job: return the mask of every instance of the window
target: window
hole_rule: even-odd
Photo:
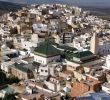
[[[42,68],[41,71],[42,72],[43,72]]]
[[[38,62],[42,63],[42,60],[38,60]]]
[[[46,69],[45,72],[48,72]]]

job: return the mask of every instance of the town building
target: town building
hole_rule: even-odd
[[[46,42],[37,47],[34,51],[35,52],[30,55],[33,56],[34,56],[34,61],[35,61],[44,65],[50,62],[55,61],[60,61],[60,54],[59,50],[58,50],[50,43],[46,41]]]
[[[35,77],[33,76],[33,72],[28,68],[25,66],[28,66],[22,63],[18,64],[19,63],[15,63],[13,67],[11,67],[11,74],[14,75],[14,76],[19,78],[20,79],[26,80],[27,79]]]

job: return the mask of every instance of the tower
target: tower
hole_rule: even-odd
[[[91,39],[91,43],[90,50],[93,54],[97,54],[98,52],[99,40],[99,38],[98,38],[96,33],[93,33],[93,35]]]
[[[34,43],[38,43],[39,42],[39,38],[37,32],[35,35],[35,33],[31,35],[31,39]]]

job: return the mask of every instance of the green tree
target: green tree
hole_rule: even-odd
[[[60,100],[61,99],[62,100],[71,100],[71,98],[67,93],[65,96],[61,96]]]
[[[15,94],[11,94],[7,95],[7,93],[3,99],[4,100],[17,100],[15,96]]]
[[[0,85],[2,85],[6,83],[7,79],[7,78],[5,74],[5,72],[4,74],[1,70],[0,72]]]
[[[8,41],[7,43],[6,41],[6,46],[10,48],[10,49],[14,49],[14,46],[12,41]]]
[[[12,28],[10,29],[10,33],[11,35],[14,34],[18,34],[18,30],[17,27]]]
[[[8,80],[7,83],[10,84],[15,83],[19,83],[20,79],[19,81],[18,77],[16,77],[12,76],[14,77],[10,77],[6,80]]]
[[[0,98],[0,100],[2,100],[2,98]]]

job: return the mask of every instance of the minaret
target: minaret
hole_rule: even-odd
[[[90,50],[93,54],[97,54],[98,52],[99,40],[98,36],[97,38],[97,33],[93,33],[93,35],[91,39],[91,43]]]

